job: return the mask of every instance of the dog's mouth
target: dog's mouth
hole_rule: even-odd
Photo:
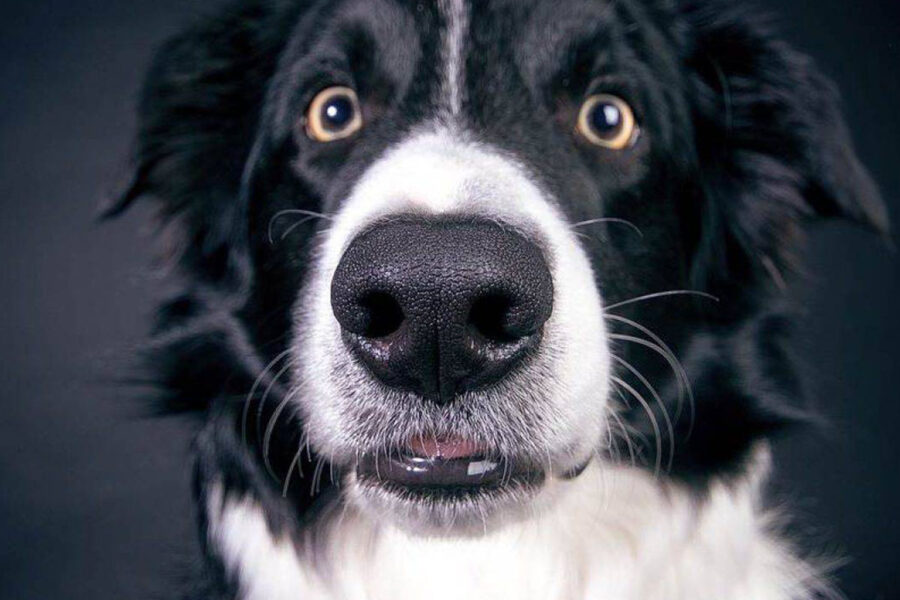
[[[351,496],[360,507],[415,534],[444,535],[480,535],[501,525],[532,514],[534,508],[551,499],[555,492],[551,490],[548,497],[543,492],[551,480],[563,480],[575,478],[583,471],[590,459],[573,469],[556,472],[549,462],[521,454],[506,454],[468,439],[452,437],[425,437],[413,439],[390,452],[362,454],[356,462],[350,488]]]
[[[536,486],[544,479],[544,473],[542,469],[528,461],[495,455],[477,443],[459,438],[428,438],[422,437],[413,439],[404,447],[387,454],[368,454],[361,456],[357,464],[357,476],[360,481],[369,484],[380,484],[386,487],[432,496],[469,494],[500,489],[509,486]]]

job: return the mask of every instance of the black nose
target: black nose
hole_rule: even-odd
[[[540,343],[542,327],[552,312],[553,287],[549,268],[539,248],[520,234],[498,224],[483,220],[427,220],[410,218],[379,223],[358,236],[344,253],[332,281],[332,308],[352,352],[386,385],[421,394],[426,399],[447,403],[458,394],[499,381]]]

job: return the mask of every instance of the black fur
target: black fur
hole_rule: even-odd
[[[559,199],[572,221],[607,215],[630,220],[642,228],[644,239],[609,225],[586,241],[608,304],[659,290],[690,288],[713,294],[719,301],[683,296],[630,305],[618,313],[656,331],[679,356],[693,385],[695,408],[682,407],[670,366],[646,349],[623,342],[617,350],[656,382],[675,421],[675,450],[667,476],[702,490],[710,478],[738,473],[752,443],[807,418],[790,348],[793,309],[785,289],[798,267],[803,225],[824,217],[844,217],[887,235],[888,221],[876,188],[856,158],[832,86],[805,57],[780,42],[769,25],[744,3],[713,0],[623,0],[609,4],[571,2],[563,9],[554,2],[473,2],[466,125],[475,135],[517,155]],[[302,527],[332,500],[327,477],[321,490],[312,482],[317,456],[301,455],[303,477],[292,480],[288,502],[281,499],[281,484],[304,427],[294,416],[282,420],[273,435],[272,477],[262,465],[258,437],[283,391],[276,380],[253,385],[263,368],[288,347],[292,307],[305,274],[316,222],[303,223],[283,244],[269,244],[266,229],[273,214],[287,207],[332,212],[364,167],[426,113],[435,82],[437,11],[397,0],[366,4],[280,0],[238,0],[169,42],[158,54],[143,89],[134,179],[106,212],[113,216],[138,199],[153,198],[163,222],[163,257],[171,263],[180,293],[163,304],[145,360],[161,390],[166,411],[195,411],[205,422],[197,442],[197,492],[200,499],[210,474],[227,477],[228,486],[256,495],[276,529]],[[599,82],[633,101],[646,136],[629,161],[572,139],[570,123],[580,100]],[[310,94],[325,85],[353,82],[373,119],[360,139],[317,148],[296,129]],[[234,589],[211,555],[205,584],[191,598],[230,598]],[[650,469],[655,443],[647,416],[635,407],[625,417],[647,442],[637,453]],[[244,403],[249,402],[249,444],[240,442]],[[559,46],[510,42],[559,39]],[[629,332],[621,321],[613,331]]]

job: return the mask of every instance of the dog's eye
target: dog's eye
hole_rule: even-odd
[[[328,142],[348,137],[357,132],[363,126],[362,117],[357,96],[353,89],[341,86],[333,86],[320,91],[313,99],[306,112],[305,127],[308,137],[319,142]]]
[[[576,131],[593,144],[612,149],[619,150],[632,146],[637,141],[640,131],[635,119],[634,113],[628,103],[616,96],[605,94],[593,95],[585,101],[580,110],[576,127]]]

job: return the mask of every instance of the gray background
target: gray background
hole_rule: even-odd
[[[159,283],[148,266],[147,212],[138,210],[112,225],[100,226],[91,221],[98,201],[120,176],[134,127],[133,106],[139,82],[153,48],[187,19],[214,4],[198,0],[25,0],[0,3],[0,281],[0,599],[111,598],[155,597],[175,573],[180,556],[194,545],[187,454],[191,426],[177,419],[145,419],[134,396],[103,383],[118,374],[144,330]],[[798,517],[796,535],[855,558],[837,573],[852,599],[900,599],[897,557],[900,552],[900,478],[897,474],[900,401],[897,394],[900,278],[897,257],[869,235],[837,224],[817,228],[810,242],[810,282],[802,291],[808,311],[806,346],[818,403],[833,425],[824,435],[795,437],[780,444],[776,498],[790,503]],[[815,56],[841,86],[859,150],[881,184],[894,215],[900,214],[900,3],[895,0],[766,0],[761,4],[779,10],[787,38]]]

